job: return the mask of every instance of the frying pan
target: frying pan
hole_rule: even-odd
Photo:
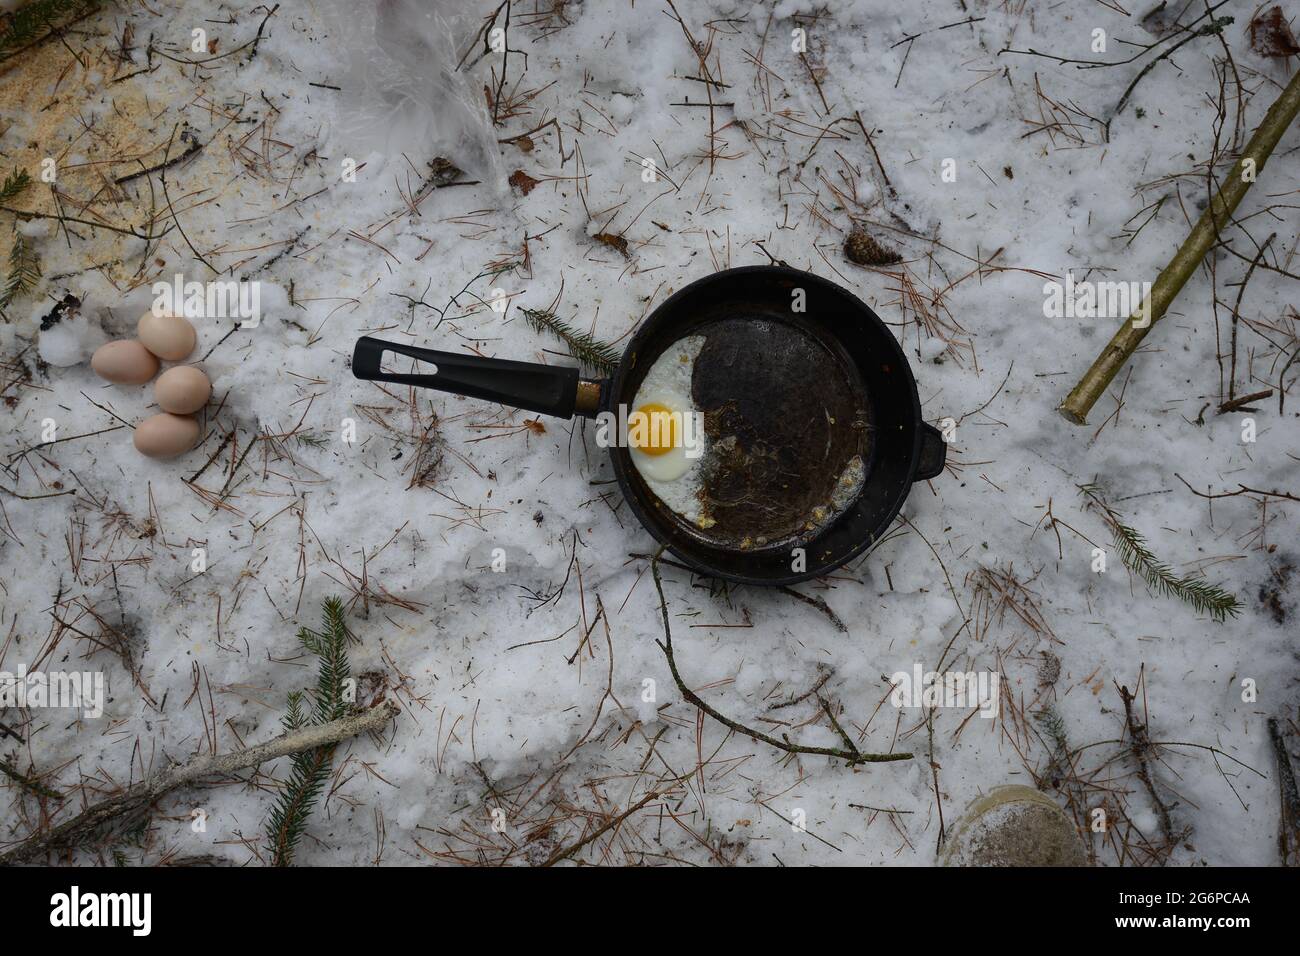
[[[657,497],[638,470],[629,449],[616,442],[608,449],[613,473],[633,513],[654,538],[699,573],[746,584],[784,585],[824,575],[865,551],[889,529],[914,483],[942,473],[947,451],[940,432],[922,420],[915,380],[903,350],[885,324],[856,296],[820,276],[782,266],[753,266],[718,272],[682,288],[657,307],[631,338],[613,376],[600,380],[582,378],[578,369],[436,351],[362,336],[355,345],[352,368],[356,378],[432,388],[566,419],[635,409],[638,390],[655,360],[688,336],[704,339],[691,372],[691,400],[704,417],[707,450],[700,462],[706,522],[685,519]],[[435,366],[427,374],[384,372],[384,353],[403,355]]]

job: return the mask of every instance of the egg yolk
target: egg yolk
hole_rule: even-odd
[[[629,435],[629,443],[643,454],[657,456],[667,453],[677,445],[676,417],[671,409],[661,403],[650,402],[637,409],[635,414],[641,416],[640,423],[634,423]]]

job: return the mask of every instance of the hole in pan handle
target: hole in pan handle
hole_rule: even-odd
[[[914,482],[934,478],[943,472],[946,460],[946,443],[941,432],[931,424],[921,422],[921,447]]]
[[[365,336],[359,339],[354,347],[352,371],[358,379],[390,382],[430,388],[562,418],[571,418],[575,413],[594,416],[599,396],[599,384],[580,380],[579,369],[488,358],[426,349]],[[386,351],[436,365],[436,374],[408,374],[385,372],[381,364]]]

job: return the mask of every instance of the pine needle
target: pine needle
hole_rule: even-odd
[[[1140,533],[1122,520],[1121,516],[1106,503],[1096,485],[1083,485],[1080,489],[1101,507],[1104,518],[1112,529],[1114,547],[1125,567],[1142,578],[1150,592],[1167,597],[1174,597],[1189,605],[1199,613],[1209,614],[1214,620],[1221,623],[1229,616],[1236,617],[1243,607],[1238,598],[1221,587],[1203,579],[1179,576],[1170,567],[1155,556]]]
[[[5,311],[19,295],[30,291],[35,287],[41,276],[40,261],[21,232],[16,231],[14,235],[14,244],[9,255],[9,270],[3,286],[0,286],[0,316],[4,315]]]
[[[571,354],[584,365],[605,374],[612,374],[619,362],[621,357],[615,348],[587,333],[576,330],[549,310],[521,309],[531,328],[540,333],[548,333],[556,337],[567,346]]]
[[[0,203],[7,203],[13,200],[31,184],[31,179],[26,170],[15,168],[13,172],[7,176],[0,185]]]
[[[349,695],[350,665],[346,652],[348,637],[342,600],[333,596],[324,602],[322,610],[322,630],[317,631],[304,627],[296,635],[303,647],[320,658],[316,689],[311,693],[312,703],[310,716],[304,708],[306,694],[295,691],[289,695],[283,725],[286,731],[299,730],[311,724],[319,725],[346,716],[350,707]],[[267,837],[272,849],[272,866],[289,866],[330,773],[336,744],[295,753],[292,757],[290,777],[268,819]]]

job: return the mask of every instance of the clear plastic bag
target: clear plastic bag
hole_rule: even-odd
[[[483,25],[481,19],[460,0],[379,0],[357,3],[346,0],[319,0],[315,7],[327,29],[329,46],[340,55],[333,82],[340,87],[337,135],[354,156],[376,151],[391,157],[405,156],[419,169],[436,156],[444,156],[466,172],[489,183],[502,183],[498,146],[482,96],[473,94],[474,82],[456,65]]]

